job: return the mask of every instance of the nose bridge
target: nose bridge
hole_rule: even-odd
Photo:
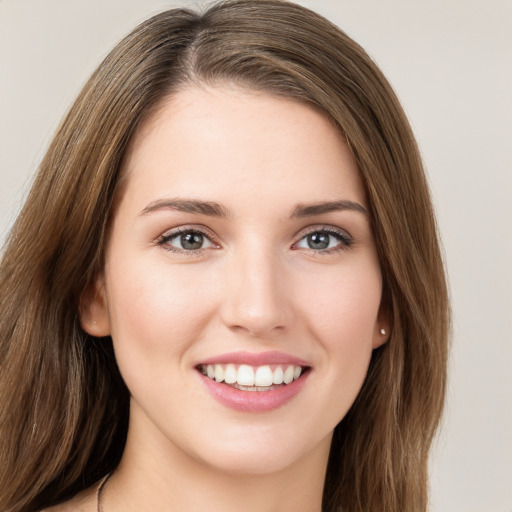
[[[237,247],[233,252],[228,265],[227,271],[228,275],[223,307],[224,311],[224,321],[228,327],[244,330],[255,336],[267,335],[275,330],[281,330],[287,327],[290,321],[290,305],[286,288],[282,286],[283,280],[283,262],[278,252],[267,242],[252,241]]]

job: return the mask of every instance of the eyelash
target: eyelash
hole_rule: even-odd
[[[173,240],[185,234],[200,235],[210,242],[214,246],[218,246],[215,235],[209,231],[203,228],[181,227],[160,236],[157,240],[157,244],[168,251],[179,254],[183,254],[190,257],[199,256],[209,248],[189,249],[183,249],[176,247],[167,244]]]
[[[339,243],[334,247],[324,249],[314,250],[310,248],[307,250],[313,251],[313,255],[328,255],[349,249],[353,243],[353,238],[345,231],[335,227],[325,226],[314,226],[310,228],[305,232],[301,233],[300,239],[292,245],[292,249],[299,250],[303,249],[297,245],[308,237],[314,234],[324,234],[335,238]]]
[[[212,233],[204,228],[180,227],[158,237],[157,244],[166,250],[174,253],[181,254],[191,257],[202,255],[204,251],[210,248],[184,249],[168,245],[171,241],[185,234],[199,235],[205,239],[216,248],[218,248],[217,237]],[[331,254],[346,250],[352,246],[353,242],[353,238],[345,231],[335,228],[327,226],[322,227],[314,226],[307,231],[302,233],[298,241],[292,244],[291,249],[296,250],[304,249],[297,245],[308,237],[314,234],[324,234],[337,239],[339,243],[334,247],[316,250],[309,248],[314,254],[323,254],[321,255]]]

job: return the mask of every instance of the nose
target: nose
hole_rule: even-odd
[[[291,300],[291,289],[286,282],[286,272],[280,258],[269,250],[260,248],[252,250],[240,251],[231,258],[227,266],[221,313],[223,323],[231,330],[243,332],[256,337],[268,337],[287,329],[293,323],[293,310]]]

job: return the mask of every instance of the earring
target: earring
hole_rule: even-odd
[[[380,329],[380,334],[382,335],[386,335],[387,333],[385,329],[383,328]]]

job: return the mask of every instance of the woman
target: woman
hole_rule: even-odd
[[[51,144],[27,201],[11,233],[1,264],[0,427],[0,509],[6,511],[65,510],[186,510],[425,511],[427,502],[427,458],[443,406],[448,328],[447,293],[432,209],[419,155],[409,125],[390,86],[365,52],[331,23],[301,6],[275,0],[219,2],[201,15],[187,10],[169,10],[140,25],[111,52],[82,91]]]

